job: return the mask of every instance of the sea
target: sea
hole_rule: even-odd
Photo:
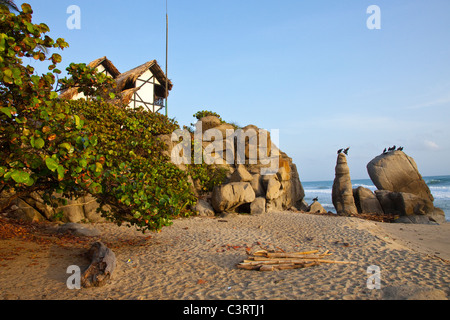
[[[435,207],[441,208],[445,213],[447,221],[450,221],[450,175],[444,176],[424,176],[423,179],[427,184],[435,200],[434,203]],[[310,182],[302,182],[305,193],[305,200],[308,204],[312,204],[312,199],[318,197],[319,201],[327,211],[336,212],[332,202],[332,195],[331,197],[333,181],[312,181]],[[377,190],[370,179],[360,179],[356,180],[352,180],[352,185],[354,189],[360,186],[365,187],[373,191]]]

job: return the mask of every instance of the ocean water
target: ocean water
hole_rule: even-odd
[[[445,213],[447,221],[450,221],[450,176],[424,176],[423,178],[429,187],[431,192],[435,199],[434,204],[437,207],[442,209]],[[333,181],[315,181],[313,182],[302,182],[305,193],[305,200],[308,204],[312,204],[312,199],[318,197],[321,204],[327,211],[336,212],[332,202],[332,198],[331,196]],[[373,191],[377,190],[370,179],[364,179],[360,180],[352,180],[353,189],[361,186],[365,187]]]

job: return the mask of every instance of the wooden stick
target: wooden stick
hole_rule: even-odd
[[[294,253],[295,254],[289,253],[268,253],[267,256],[267,258],[300,258],[300,257],[304,259],[318,259],[323,257],[324,255],[311,254],[307,255],[302,255]]]
[[[319,259],[314,261],[321,263],[340,264],[357,264],[357,262],[349,261],[341,261],[325,260]]]

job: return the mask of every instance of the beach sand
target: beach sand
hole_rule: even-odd
[[[63,242],[48,241],[44,243],[16,238],[0,240],[0,299],[46,300],[61,299],[92,300],[116,299],[121,300],[268,300],[379,299],[447,299],[450,294],[450,224],[437,226],[421,225],[386,224],[349,217],[322,216],[291,212],[279,212],[261,215],[233,215],[222,218],[208,218],[194,217],[176,220],[172,226],[163,228],[161,232],[142,234],[133,228],[119,227],[110,223],[93,224],[101,233],[101,237]],[[236,269],[236,265],[246,259],[250,253],[261,249],[294,252],[316,250],[332,252],[331,260],[353,261],[357,264],[322,264],[311,268],[265,272]],[[68,290],[66,280],[70,275],[65,272],[70,265],[79,265],[82,269],[90,263],[82,254],[97,240],[103,241],[116,253],[117,267],[109,284],[103,287],[77,290]],[[380,267],[381,289],[367,289],[368,267],[373,265]]]

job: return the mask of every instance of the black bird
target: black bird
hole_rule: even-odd
[[[344,150],[344,154],[347,155],[348,155],[348,152],[350,148],[351,147],[347,148]]]
[[[404,148],[402,147],[400,147],[396,150],[401,151],[403,151]]]
[[[387,153],[387,148],[385,148],[383,152],[383,154]]]
[[[318,201],[318,197],[317,197],[313,199],[313,202],[317,202]]]
[[[345,149],[339,149],[337,153],[339,154]]]

